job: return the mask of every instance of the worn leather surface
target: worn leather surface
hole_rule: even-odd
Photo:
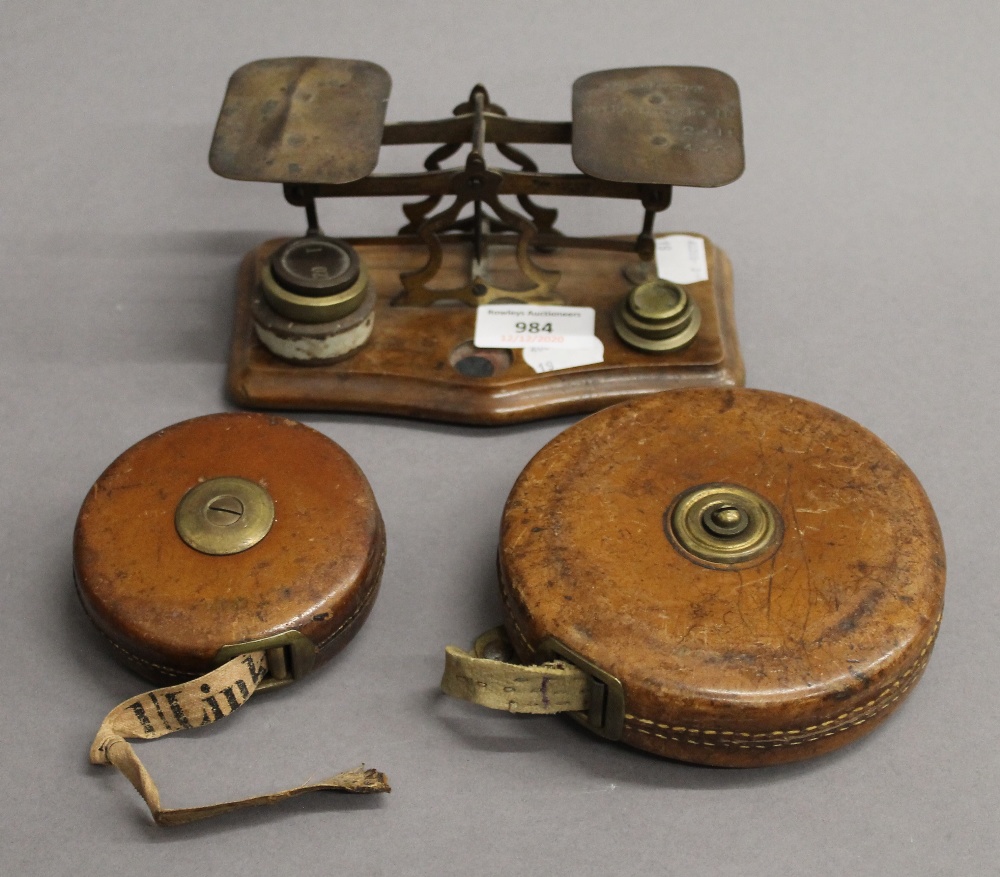
[[[884,443],[853,421],[815,404],[775,393],[737,389],[690,389],[648,396],[592,415],[553,440],[524,469],[510,494],[502,519],[499,565],[508,631],[522,661],[533,661],[538,643],[552,635],[622,682],[626,694],[624,742],[665,756],[716,765],[747,766],[796,760],[831,750],[866,733],[893,710],[918,679],[927,661],[941,615],[945,576],[944,551],[936,518],[916,477]],[[737,570],[710,569],[681,556],[664,533],[664,514],[674,498],[688,487],[711,482],[734,482],[761,493],[779,510],[786,530],[777,553],[754,567]]]
[[[319,432],[283,417],[249,413],[227,413],[195,418],[158,431],[120,455],[97,480],[80,509],[74,536],[74,571],[80,597],[91,618],[127,664],[153,682],[170,682],[197,675],[213,666],[220,647],[298,629],[318,647],[317,662],[340,650],[367,615],[377,590],[385,553],[384,527],[373,493],[363,473],[346,452]],[[200,481],[221,476],[238,476],[264,485],[274,501],[275,519],[268,536],[247,551],[229,556],[209,556],[192,549],[176,535],[174,511],[185,493]]]

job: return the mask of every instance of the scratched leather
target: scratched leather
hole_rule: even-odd
[[[625,743],[681,760],[733,766],[775,763],[817,755],[862,736],[892,712],[920,676],[931,649],[943,605],[945,562],[940,530],[927,497],[913,473],[883,442],[852,420],[815,404],[768,391],[717,388],[675,390],[638,399],[592,415],[553,440],[525,467],[510,495],[502,517],[499,569],[508,630],[521,660],[534,661],[537,644],[552,635],[622,682],[626,697]],[[762,494],[779,510],[785,526],[782,544],[771,558],[744,570],[714,570],[683,557],[665,535],[664,512],[684,489],[711,482],[734,482]]]

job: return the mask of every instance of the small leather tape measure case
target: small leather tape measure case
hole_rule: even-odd
[[[721,766],[754,766],[799,760],[830,751],[865,734],[891,713],[917,682],[929,657],[943,606],[944,552],[937,521],[921,486],[906,465],[879,439],[846,417],[804,400],[756,390],[690,389],[648,396],[601,411],[566,431],[541,450],[519,476],[503,512],[498,564],[509,641],[524,666],[506,674],[501,634],[481,638],[472,654],[449,647],[444,690],[469,700],[517,712],[567,712],[603,736],[670,758]]]
[[[347,453],[321,433],[290,420],[256,413],[210,415],[179,423],[144,439],[116,459],[94,484],[79,513],[74,540],[74,574],[81,601],[91,619],[125,664],[152,682],[169,686],[122,705],[124,717],[138,719],[135,736],[147,739],[219,719],[243,703],[253,690],[288,684],[320,665],[349,641],[369,613],[378,588],[385,555],[385,533],[379,509],[365,476]],[[113,730],[96,740],[91,759],[113,763],[128,733]],[[212,812],[163,811],[146,799],[158,822],[187,821]],[[195,712],[178,706],[186,683]],[[222,664],[243,676],[218,675]]]

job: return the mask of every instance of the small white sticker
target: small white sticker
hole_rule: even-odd
[[[705,281],[709,278],[704,238],[680,234],[671,234],[656,239],[655,252],[657,271],[660,278],[682,285]]]
[[[522,353],[525,362],[537,373],[541,373],[580,366],[595,364],[603,362],[604,346],[598,337],[592,337],[588,346],[575,348],[561,349],[555,348],[533,347],[525,348]]]
[[[497,305],[481,305],[477,307],[474,340],[475,347],[512,349],[529,347],[552,349],[585,348],[591,346],[594,339],[595,311],[589,307],[551,306],[511,304]]]

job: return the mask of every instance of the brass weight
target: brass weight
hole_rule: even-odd
[[[615,330],[621,340],[630,346],[643,351],[656,353],[677,350],[689,344],[696,336],[701,324],[701,312],[682,286],[657,278],[638,284],[616,307],[613,316]]]
[[[256,290],[251,303],[255,332],[259,340],[276,356],[287,361],[320,365],[347,358],[366,343],[372,332],[376,296],[365,269],[353,247],[344,241],[317,234],[310,235],[285,242],[271,257],[260,266]]]
[[[367,275],[360,263],[355,249],[342,241],[321,236],[311,236],[292,240],[279,249],[264,268],[261,277],[261,288],[265,299],[275,312],[293,321],[313,324],[330,322],[346,317],[359,307],[367,284]]]

